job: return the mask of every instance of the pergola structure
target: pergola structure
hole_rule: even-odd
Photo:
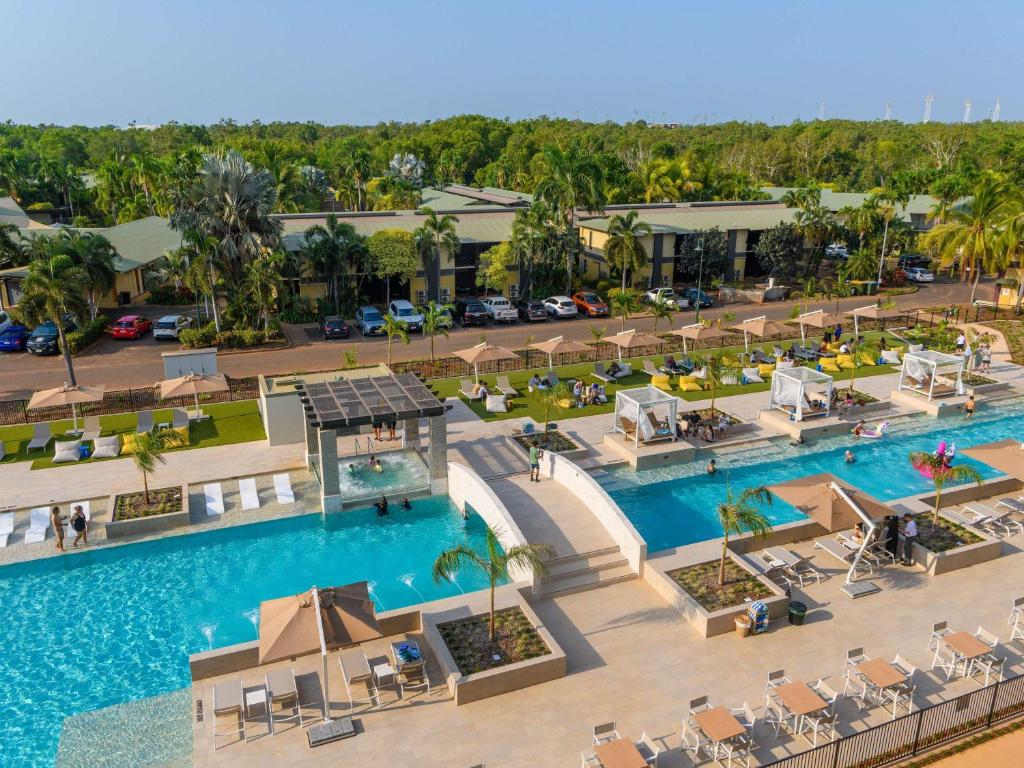
[[[429,449],[427,459],[431,493],[438,494],[447,492],[447,437],[443,403],[415,374],[403,373],[385,376],[296,384],[307,416],[306,431],[306,449],[307,465],[320,480],[323,512],[341,511],[343,502],[340,492],[340,471],[337,448],[338,430],[353,431],[364,426],[393,422],[403,422],[406,447],[418,448],[419,442],[419,418],[428,418]]]
[[[641,387],[616,391],[614,431],[622,433],[628,438],[632,438],[634,446],[651,442],[676,440],[676,433],[675,429],[678,405],[677,398],[653,386]]]
[[[769,408],[785,411],[794,420],[799,422],[808,416],[829,416],[834,379],[828,374],[803,366],[797,366],[792,368],[775,370],[772,377]]]
[[[904,356],[901,369],[898,390],[906,389],[926,395],[929,401],[937,397],[953,395],[962,395],[965,391],[962,380],[964,361],[962,357],[932,350],[922,350],[914,352],[907,352]],[[936,379],[940,374],[952,380],[953,384],[936,383]]]

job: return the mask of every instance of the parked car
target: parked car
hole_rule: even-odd
[[[181,331],[192,327],[192,319],[182,315],[167,315],[158,319],[153,328],[153,336],[155,340],[166,339],[177,340]]]
[[[458,301],[455,308],[455,318],[464,326],[478,326],[487,324],[489,316],[486,306],[478,299],[474,298],[463,299]]]
[[[570,297],[563,295],[556,295],[545,299],[543,303],[548,314],[553,317],[566,318],[575,318],[578,314],[578,310],[576,305]]]
[[[906,278],[909,280],[916,282],[933,282],[935,278],[933,273],[929,270],[921,267],[910,267],[905,270]]]
[[[601,300],[597,294],[591,291],[581,291],[573,294],[572,299],[579,313],[592,317],[607,316],[610,312],[607,304]]]
[[[825,253],[827,257],[832,258],[846,259],[850,256],[846,245],[842,243],[833,243],[826,246]]]
[[[901,256],[898,260],[897,266],[901,269],[906,270],[910,268],[918,267],[928,269],[931,264],[931,258],[918,254],[906,254]]]
[[[412,331],[421,331],[423,326],[424,318],[422,314],[408,301],[403,299],[397,299],[390,302],[388,313],[392,317],[407,330]]]
[[[115,322],[111,330],[111,337],[118,339],[131,339],[138,340],[146,333],[152,330],[152,321],[145,317],[140,315],[127,315],[120,318]]]
[[[486,308],[488,313],[494,322],[501,322],[510,323],[515,322],[518,317],[517,311],[505,297],[501,296],[486,297],[481,300]]]
[[[698,306],[698,300],[700,308],[705,308],[713,306],[714,302],[712,298],[702,290],[692,287],[683,290],[682,295],[687,301],[689,306],[695,307]]]
[[[14,323],[9,323],[0,333],[0,351],[24,351],[30,334],[28,329],[22,325]]]
[[[645,302],[652,303],[667,303],[673,306],[677,309],[685,309],[689,306],[689,302],[685,297],[677,295],[672,287],[668,287],[650,289],[645,293],[643,298]]]
[[[36,355],[43,355],[58,354],[59,350],[59,333],[56,325],[52,320],[39,325],[31,331],[26,346],[27,351]],[[70,318],[65,318],[64,323],[65,332],[71,332],[77,329],[76,323]]]
[[[522,299],[516,306],[519,317],[526,322],[530,322],[545,321],[548,316],[547,311],[543,302],[535,299]]]
[[[360,332],[363,336],[380,335],[384,334],[383,323],[383,317],[381,313],[376,307],[366,305],[358,308],[355,314],[355,323]]]
[[[4,331],[7,328],[14,324],[12,319],[9,314],[3,311],[0,311],[0,332]]]
[[[322,319],[319,324],[322,335],[325,340],[331,339],[348,338],[350,334],[350,330],[349,326],[342,318],[335,316],[329,316]]]

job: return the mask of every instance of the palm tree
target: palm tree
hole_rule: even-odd
[[[188,230],[183,233],[180,251],[185,254],[188,260],[188,270],[182,282],[195,296],[198,316],[198,300],[200,295],[211,299],[213,316],[216,330],[221,331],[217,295],[217,281],[214,262],[217,246],[215,238],[203,235],[196,230]],[[207,318],[209,318],[209,309],[207,309]]]
[[[949,210],[943,223],[937,225],[923,236],[922,242],[928,248],[939,255],[943,266],[951,266],[958,258],[962,279],[973,272],[973,278],[970,302],[974,303],[982,270],[996,270],[1005,251],[1001,246],[1000,240],[1010,225],[1014,211],[1012,203],[1013,193],[1008,184],[987,174],[978,182],[972,198]]]
[[[729,537],[733,534],[740,535],[749,531],[756,537],[761,537],[772,531],[771,523],[758,506],[771,506],[773,500],[771,494],[765,486],[745,488],[738,496],[733,494],[731,489],[727,488],[726,500],[717,506],[717,513],[723,532],[722,549],[719,572],[719,586],[724,586]]]
[[[672,163],[666,160],[657,158],[652,158],[639,166],[635,172],[638,181],[643,190],[644,200],[647,203],[675,201],[679,199],[679,191],[672,174]]]
[[[392,343],[395,338],[399,338],[407,346],[410,342],[409,333],[403,324],[398,321],[389,313],[384,313],[383,319],[382,329],[388,340],[387,353],[387,363],[390,368],[392,361]]]
[[[13,237],[19,232],[17,228],[12,224],[0,223],[0,267],[5,266],[14,260],[20,251]]]
[[[327,216],[324,224],[311,226],[305,232],[303,254],[309,266],[316,276],[325,280],[328,286],[328,294],[334,305],[335,313],[339,312],[339,276],[345,273],[347,265],[347,256],[350,250],[352,241],[358,237],[356,231],[352,224],[339,222],[333,213]]]
[[[636,294],[632,289],[620,290],[614,290],[610,292],[609,299],[609,303],[611,307],[612,315],[620,317],[621,323],[621,331],[625,331],[625,326],[626,322],[633,314],[641,309],[639,301]]]
[[[657,333],[658,325],[660,320],[665,319],[669,321],[670,327],[674,312],[672,305],[666,301],[659,300],[652,303],[650,309],[654,323],[653,332],[656,337]]]
[[[603,168],[593,155],[574,142],[567,151],[553,146],[545,147],[541,153],[542,175],[534,190],[535,198],[546,203],[556,212],[565,235],[571,236],[574,228],[574,216],[577,208],[600,212],[604,206]],[[567,249],[566,256],[566,294],[572,294],[573,252]]]
[[[509,568],[529,569],[540,575],[547,573],[545,561],[555,556],[555,549],[549,545],[528,543],[514,545],[505,549],[499,540],[503,532],[488,525],[485,534],[484,552],[480,552],[465,544],[459,544],[440,553],[435,560],[433,567],[433,578],[435,583],[452,582],[457,571],[464,565],[472,567],[482,572],[488,579],[490,592],[489,639],[493,643],[495,639],[495,589],[499,582],[509,580]]]
[[[426,306],[421,308],[423,319],[422,333],[430,338],[430,356],[431,366],[433,366],[435,355],[434,343],[436,334],[448,338],[452,322],[452,317],[451,313],[455,306],[449,303],[439,304],[431,299]]]
[[[705,373],[705,378],[711,389],[710,413],[712,418],[716,415],[715,406],[717,387],[723,385],[723,380],[728,377],[737,377],[741,370],[741,364],[721,352],[715,352],[698,359]]]
[[[181,434],[171,429],[161,429],[135,435],[131,457],[134,464],[141,474],[144,486],[144,498],[147,506],[150,502],[148,483],[148,476],[155,471],[157,464],[163,464],[167,460],[162,455],[164,451],[184,445],[185,441]]]
[[[444,245],[453,261],[459,250],[461,242],[457,234],[455,225],[458,219],[452,215],[446,214],[439,218],[433,209],[425,206],[421,211],[426,215],[423,224],[414,231],[413,235],[416,241],[417,249],[428,275],[435,271],[440,259],[440,247]],[[440,286],[435,283],[434,290],[435,294],[439,292]],[[439,295],[435,295],[432,300],[439,301]]]
[[[607,333],[607,326],[601,326],[599,327],[591,325],[589,329],[595,342],[595,343],[599,343]]]
[[[876,196],[884,223],[883,235],[877,280],[880,286],[884,264],[888,239],[888,234],[891,222],[898,216],[900,208],[905,211],[910,199],[910,192],[898,185],[892,185],[887,187]]]
[[[880,348],[877,342],[873,340],[866,339],[863,343],[855,343],[852,349],[851,357],[853,361],[853,367],[850,372],[850,376],[848,388],[851,392],[854,391],[854,386],[857,370],[868,364],[862,363],[861,356],[866,355],[876,362],[880,355]]]
[[[647,255],[640,238],[652,235],[652,228],[648,223],[638,220],[638,211],[630,210],[625,216],[615,215],[610,218],[608,226],[608,236],[603,247],[604,254],[609,267],[617,269],[621,272],[621,287],[624,292],[627,286],[627,272],[631,278],[647,264]]]
[[[280,252],[275,252],[261,257],[245,265],[243,273],[243,284],[246,295],[254,308],[263,318],[264,330],[269,330],[269,317],[277,297],[282,289],[283,285],[281,270],[284,260],[284,255]]]
[[[117,253],[110,241],[101,234],[73,232],[61,236],[58,242],[59,251],[68,255],[82,269],[86,276],[84,286],[87,292],[90,319],[95,319],[98,313],[98,297],[114,288],[117,273],[114,264]]]
[[[187,277],[190,266],[188,253],[182,248],[166,251],[157,264],[156,273],[157,279],[164,284],[169,283],[173,284],[176,293],[180,292]]]
[[[946,484],[958,485],[973,482],[979,486],[983,484],[983,479],[979,472],[972,467],[964,464],[946,465],[943,458],[932,452],[914,451],[907,456],[911,464],[915,469],[924,469],[930,474],[934,489],[934,502],[932,520],[933,527],[940,527],[939,511],[941,507],[941,496]]]
[[[70,256],[59,250],[58,243],[54,241],[50,257],[36,258],[28,264],[26,276],[22,283],[22,294],[18,307],[20,313],[27,319],[36,324],[51,321],[56,325],[61,349],[68,375],[69,383],[73,386],[77,384],[67,337],[65,317],[69,315],[81,317],[87,308],[80,289],[88,279],[84,269],[77,265]]]
[[[536,390],[531,395],[535,404],[543,414],[544,420],[544,443],[547,444],[547,434],[549,430],[550,414],[555,413],[560,413],[563,407],[562,402],[566,400],[571,400],[572,394],[571,390],[566,382],[560,381],[555,386]]]
[[[855,279],[864,280],[869,280],[875,276],[875,270],[876,266],[873,254],[868,249],[859,249],[850,255],[845,265],[850,276]]]

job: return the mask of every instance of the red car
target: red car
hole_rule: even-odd
[[[592,317],[607,316],[609,312],[608,306],[600,298],[597,294],[591,291],[581,291],[573,295],[572,299],[579,313]]]
[[[153,328],[151,320],[143,316],[137,315],[129,315],[118,318],[111,331],[112,338],[131,339],[139,339]]]

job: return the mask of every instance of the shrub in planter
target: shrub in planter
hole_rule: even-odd
[[[194,349],[212,346],[216,338],[217,334],[215,327],[212,323],[199,328],[183,329],[179,335],[179,341],[184,348],[189,349]]]
[[[73,332],[68,333],[66,337],[68,342],[69,347],[71,354],[76,354],[82,350],[104,334],[109,326],[109,319],[105,316],[101,315]]]

